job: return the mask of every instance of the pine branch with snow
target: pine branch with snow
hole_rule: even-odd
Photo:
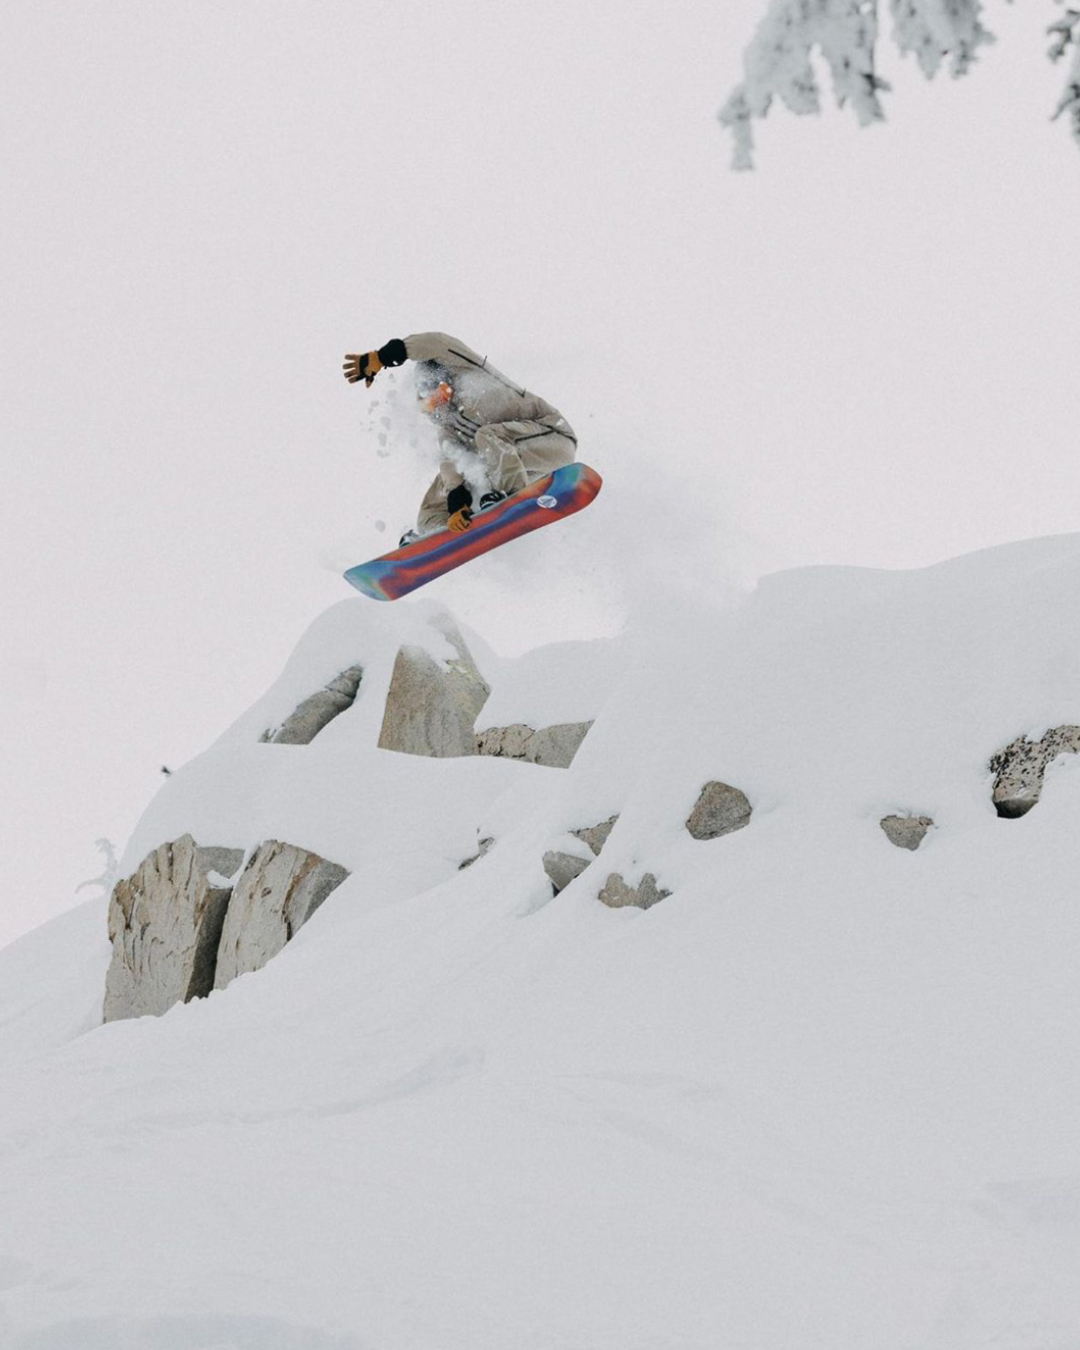
[[[745,79],[719,114],[720,121],[734,132],[735,142],[734,168],[752,168],[752,118],[764,118],[776,96],[795,114],[820,112],[820,90],[811,58],[817,48],[829,66],[837,105],[850,104],[862,126],[885,116],[877,93],[889,87],[877,77],[874,65],[878,29],[876,0],[772,0],[767,13],[744,56]]]
[[[879,95],[890,86],[876,74],[879,0],[772,0],[744,54],[744,77],[718,114],[720,122],[731,130],[734,139],[733,168],[753,168],[753,120],[764,118],[777,97],[796,114],[819,113],[822,100],[812,58],[818,53],[828,66],[838,106],[850,104],[862,127],[885,118]],[[927,79],[933,77],[945,63],[955,78],[967,73],[982,47],[995,39],[982,22],[983,0],[889,0],[894,40],[902,54],[913,53]],[[1049,57],[1058,61],[1072,45],[1074,61],[1069,82],[1054,117],[1068,111],[1080,140],[1080,56],[1077,51],[1080,13],[1068,7],[1049,31],[1054,38]]]
[[[1061,99],[1053,115],[1054,119],[1067,112],[1072,123],[1073,136],[1080,142],[1080,11],[1066,7],[1061,17],[1049,27],[1048,32],[1054,40],[1047,54],[1052,61],[1057,62],[1068,54],[1069,48],[1073,48],[1069,78]]]
[[[982,0],[890,0],[894,36],[897,44],[903,54],[914,53],[926,78],[933,78],[948,57],[950,72],[955,78],[967,73],[977,56],[978,47],[994,42],[994,37],[981,23]]]

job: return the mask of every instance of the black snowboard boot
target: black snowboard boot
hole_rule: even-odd
[[[478,511],[483,511],[493,506],[506,499],[507,494],[502,492],[493,490],[482,495],[479,500],[478,507]]]

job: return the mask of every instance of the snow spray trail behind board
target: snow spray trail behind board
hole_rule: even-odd
[[[343,577],[366,596],[381,601],[395,600],[477,557],[513,539],[578,512],[591,503],[603,485],[600,476],[586,464],[576,463],[563,467],[489,509],[474,516],[470,528],[460,534],[445,529],[346,571]]]

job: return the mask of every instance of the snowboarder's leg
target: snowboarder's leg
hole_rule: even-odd
[[[419,508],[415,530],[418,536],[422,536],[446,529],[449,516],[447,505],[447,490],[441,472],[433,481],[426,493]]]
[[[557,468],[575,461],[576,445],[570,438],[538,422],[516,421],[483,426],[476,434],[475,447],[493,489],[508,495],[519,491]]]

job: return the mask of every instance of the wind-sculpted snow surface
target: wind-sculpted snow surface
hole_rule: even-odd
[[[403,603],[388,620],[358,599],[327,613],[304,639],[280,682],[208,752],[169,780],[128,844],[136,863],[162,838],[287,839],[339,862],[350,874],[267,967],[163,1016],[94,1026],[108,956],[102,904],[85,907],[0,955],[0,1139],[0,1345],[9,1350],[115,1345],[148,1350],[312,1346],[319,1350],[717,1350],[1043,1350],[1080,1344],[1080,1049],[1079,758],[1067,754],[1046,765],[1037,806],[1015,820],[997,815],[990,759],[1005,746],[1080,722],[1080,537],[1022,543],[909,574],[822,568],[777,575],[726,612],[667,609],[595,653],[605,681],[587,679],[587,643],[565,651],[565,690],[549,660],[502,661],[466,634],[500,725],[594,722],[569,768],[555,769],[490,757],[432,758],[377,749],[385,695],[402,642],[450,662],[422,607]],[[365,670],[356,701],[304,747],[259,743],[305,697],[355,663]],[[743,793],[736,830],[687,828],[708,783]],[[645,909],[598,902],[609,877],[668,893]],[[934,820],[917,850],[894,846],[879,823],[888,817]],[[589,863],[554,895],[543,857],[559,850]]]

